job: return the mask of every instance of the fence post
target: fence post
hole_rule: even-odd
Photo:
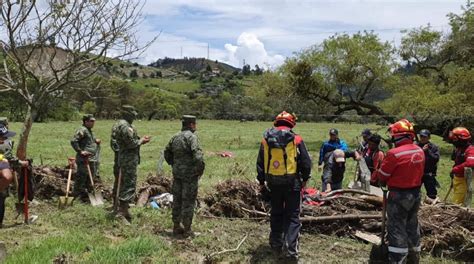
[[[472,168],[468,167],[466,167],[464,171],[464,176],[466,181],[467,187],[467,189],[464,201],[464,206],[470,208],[472,204],[473,187],[472,184],[473,173]]]

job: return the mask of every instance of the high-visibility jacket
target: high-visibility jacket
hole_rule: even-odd
[[[425,163],[425,155],[423,150],[412,142],[406,140],[405,142],[401,142],[400,145],[388,151],[377,174],[379,181],[387,183],[388,188],[399,189],[409,189],[418,188],[421,186]]]

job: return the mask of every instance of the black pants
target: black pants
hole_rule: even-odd
[[[7,198],[6,192],[0,192],[0,226],[2,226],[4,218],[5,212],[5,204],[6,196]]]
[[[299,217],[300,213],[301,195],[299,186],[285,185],[270,185],[271,193],[271,229],[269,241],[272,248],[279,250],[286,246],[287,253],[292,256],[298,256],[298,242],[301,225]]]
[[[420,251],[420,231],[418,221],[418,212],[421,201],[421,197],[419,189],[414,190],[398,191],[390,191],[387,200],[387,224],[388,240],[389,262],[392,263],[404,263],[410,253],[418,254]]]
[[[436,179],[436,176],[432,174],[424,174],[422,179],[426,192],[427,196],[432,199],[435,199],[437,196],[437,187],[439,184]]]

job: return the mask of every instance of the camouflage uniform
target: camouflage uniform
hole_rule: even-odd
[[[91,129],[84,125],[77,129],[72,140],[71,141],[71,145],[76,152],[76,160],[77,170],[76,175],[74,181],[74,195],[84,200],[87,199],[87,191],[92,191],[92,187],[90,181],[88,171],[86,164],[86,159],[89,159],[89,164],[92,174],[95,179],[99,179],[99,172],[98,174],[99,166],[98,162],[99,158],[99,147],[97,143],[96,144],[96,139]],[[92,154],[87,157],[81,156],[81,151],[86,151]],[[92,115],[87,115],[88,118],[94,118],[90,116]],[[84,115],[83,121],[86,117]]]
[[[10,169],[9,161],[14,159],[12,152],[13,144],[9,137],[16,135],[13,131],[13,133],[8,131],[8,122],[6,118],[0,116],[0,126],[2,127],[2,131],[7,133],[1,136],[6,138],[2,144],[0,144],[0,173],[2,173],[1,170]],[[8,187],[6,187],[5,190],[0,190],[0,228],[2,228],[5,211],[5,201],[8,196]]]
[[[120,120],[119,120],[113,125],[111,133],[111,137],[110,144],[111,148],[114,153],[114,160],[113,171],[114,177],[113,196],[114,201],[116,197],[117,188],[117,185],[120,171],[119,160],[119,145],[117,141],[119,131],[119,127],[128,125],[128,122],[122,119]]]
[[[166,147],[164,154],[167,163],[172,166],[173,176],[173,183],[172,187],[173,201],[172,219],[175,226],[174,233],[185,232],[190,233],[198,189],[198,182],[204,170],[203,152],[202,152],[198,138],[187,125],[190,123],[195,123],[195,117],[191,116],[183,116],[183,126],[182,131],[173,136]],[[184,224],[184,230],[180,230],[180,223]]]

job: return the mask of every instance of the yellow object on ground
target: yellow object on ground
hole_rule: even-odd
[[[453,203],[458,204],[463,204],[467,190],[467,186],[465,178],[463,177],[454,176],[453,181]]]

